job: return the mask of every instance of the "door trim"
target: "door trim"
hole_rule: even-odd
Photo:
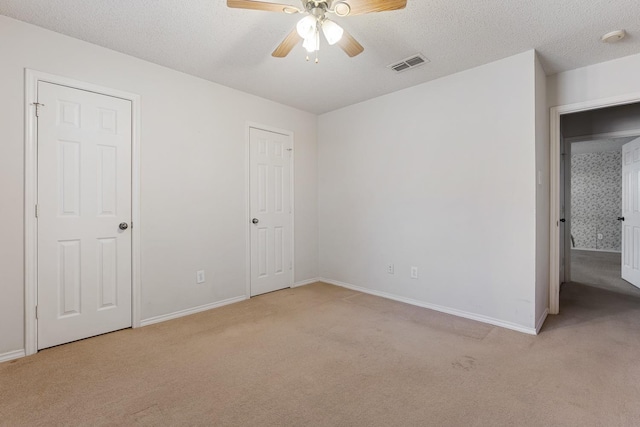
[[[25,352],[27,356],[37,353],[37,321],[36,316],[37,294],[37,223],[34,210],[37,198],[37,123],[34,104],[37,100],[37,88],[39,82],[51,83],[131,101],[132,121],[131,149],[132,161],[132,278],[132,328],[140,327],[140,288],[140,231],[141,227],[140,214],[140,95],[104,87],[68,78],[25,68],[25,96],[24,109],[25,119],[24,208],[24,270],[25,278],[24,307]]]
[[[549,248],[549,314],[559,314],[559,293],[560,289],[559,274],[560,267],[559,241],[560,237],[559,228],[559,186],[565,184],[560,182],[560,147],[561,139],[560,121],[562,115],[640,102],[640,93],[632,93],[613,97],[557,106],[550,108],[550,208],[549,227],[550,231]]]
[[[293,287],[295,275],[295,194],[295,141],[293,132],[286,130],[253,122],[246,122],[245,129],[245,192],[246,196],[245,201],[245,273],[245,296],[247,299],[251,298],[251,214],[250,159],[250,130],[253,128],[284,135],[290,138],[293,150],[290,165],[290,181],[291,217],[291,268],[289,280],[289,287]]]

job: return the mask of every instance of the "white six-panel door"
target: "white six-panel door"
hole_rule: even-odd
[[[292,141],[290,136],[259,129],[250,128],[250,210],[252,222],[250,226],[251,256],[251,296],[290,287],[292,283],[292,220],[291,189],[291,175]]]
[[[132,326],[131,323],[131,101],[43,82],[38,84],[38,102],[43,105],[38,111],[38,288],[37,303],[38,325],[38,349],[44,348]]]
[[[622,178],[623,182],[622,201],[622,245],[622,278],[626,280],[635,286],[640,288],[640,137],[624,145],[622,150]]]

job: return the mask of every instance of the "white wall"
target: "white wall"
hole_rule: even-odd
[[[530,330],[536,325],[536,213],[544,211],[544,202],[537,203],[536,174],[536,167],[544,168],[544,160],[536,161],[536,100],[541,101],[535,90],[535,53],[531,51],[322,115],[319,119],[319,181],[320,273],[322,277],[377,292],[404,298],[511,327]],[[409,279],[410,266],[419,266],[419,279]],[[386,274],[387,263],[395,263],[395,275]],[[537,144],[544,144],[544,136]]]
[[[638,77],[640,70],[640,53],[622,58],[572,70],[547,77],[548,106],[565,105],[608,98],[628,94],[640,94],[640,81]]]
[[[320,116],[318,128],[315,116],[83,42],[0,16],[0,134],[3,140],[0,161],[0,220],[5,224],[0,235],[0,354],[23,348],[23,124],[24,68],[30,68],[142,95],[142,317],[148,318],[245,294],[245,127],[247,120],[294,131],[296,143],[296,282],[321,276],[527,330],[542,316],[548,300],[545,254],[545,222],[548,157],[547,112],[542,107],[544,74],[532,51]],[[561,105],[640,92],[640,54],[546,77],[547,106]],[[209,280],[205,286],[194,286],[194,270],[206,268]],[[409,279],[409,266],[419,266],[420,279]],[[395,263],[395,275],[386,274],[386,264]],[[543,185],[536,185],[537,171],[542,171]]]
[[[549,307],[549,266],[549,236],[550,194],[549,171],[550,158],[549,139],[549,111],[547,107],[546,76],[539,58],[535,57],[535,141],[536,170],[538,174],[538,182],[536,188],[536,311],[536,326],[540,328]]]
[[[245,125],[250,121],[293,131],[295,135],[295,260],[296,282],[317,277],[317,117],[313,115],[36,27],[0,15],[0,139],[3,145],[0,160],[0,221],[3,225],[0,237],[0,354],[23,349],[23,257],[24,69],[29,68],[141,95],[141,177],[142,319],[245,295],[245,203]],[[207,271],[207,284],[195,285],[195,272],[199,268]]]

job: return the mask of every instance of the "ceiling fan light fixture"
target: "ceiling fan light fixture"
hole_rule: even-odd
[[[364,52],[364,47],[352,36],[339,25],[327,20],[327,14],[331,13],[341,17],[402,9],[406,6],[407,0],[299,0],[302,8],[296,7],[290,4],[293,0],[282,3],[265,0],[226,0],[228,8],[255,10],[293,14],[299,13],[305,15],[285,37],[272,53],[273,58],[285,58],[302,39],[304,48],[310,53],[319,51],[320,43],[320,33],[321,29],[329,45],[337,45],[351,58]],[[316,64],[318,61],[318,56],[316,52]]]
[[[303,46],[309,54],[310,53],[320,50],[319,49],[319,35],[316,31],[314,34],[309,37],[305,38],[303,42]]]
[[[344,33],[344,29],[340,26],[334,22],[327,19],[322,23],[322,29],[326,39],[329,45],[333,45],[339,41],[340,41]]]
[[[311,15],[307,15],[298,22],[296,26],[296,30],[301,37],[306,40],[314,36],[317,31],[317,18]]]

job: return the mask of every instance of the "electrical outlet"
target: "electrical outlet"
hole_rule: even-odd
[[[205,272],[204,270],[200,270],[196,272],[196,283],[200,284],[205,282]]]
[[[387,269],[388,274],[394,274],[394,264],[388,264]]]
[[[603,234],[599,233],[597,235],[597,239],[600,240],[604,239],[603,238]]]
[[[418,279],[418,267],[412,266],[410,272],[412,280],[413,279]]]

